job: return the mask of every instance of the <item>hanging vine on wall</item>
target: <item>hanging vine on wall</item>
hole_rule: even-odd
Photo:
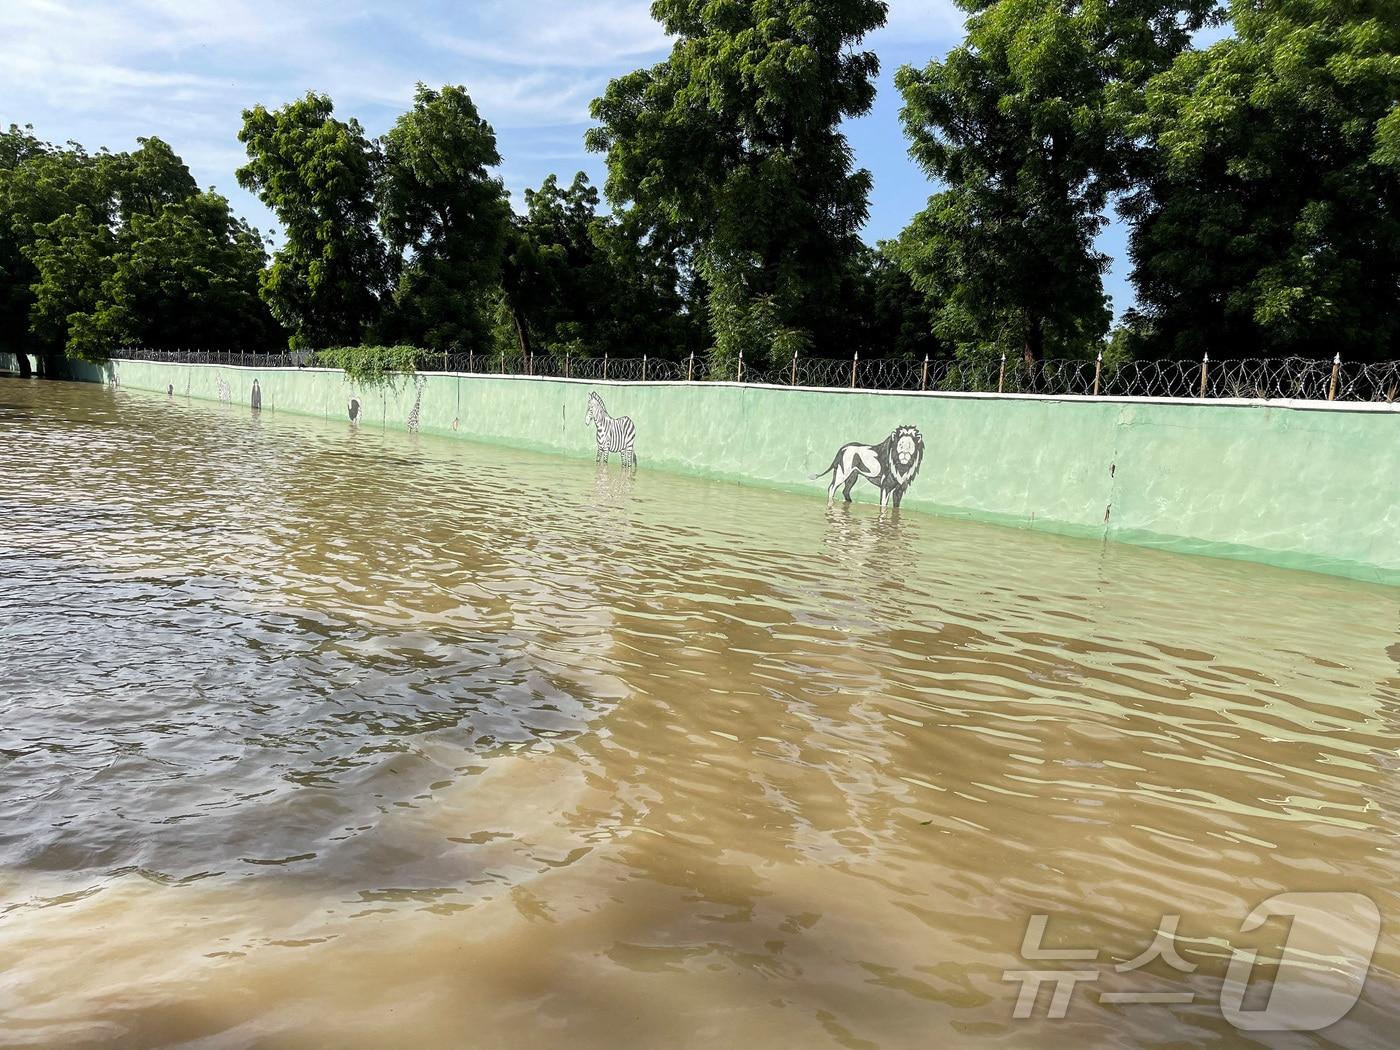
[[[392,386],[398,377],[415,373],[424,351],[416,347],[400,345],[396,346],[362,346],[329,348],[316,352],[313,363],[318,366],[341,369],[345,372],[348,380],[366,387],[385,385]]]

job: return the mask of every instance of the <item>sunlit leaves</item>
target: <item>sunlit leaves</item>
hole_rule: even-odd
[[[506,190],[493,171],[501,162],[493,129],[480,115],[465,88],[450,85],[438,91],[419,84],[413,108],[399,118],[383,139],[383,167],[379,185],[379,223],[400,270],[392,302],[381,327],[386,336],[439,351],[482,352],[489,344],[489,295],[499,282],[509,214]]]
[[[792,348],[846,349],[825,345],[835,326],[821,322],[832,313],[845,266],[859,245],[855,235],[867,215],[870,175],[855,169],[840,123],[871,108],[878,62],[873,53],[856,50],[865,35],[885,22],[886,4],[876,0],[656,0],[652,12],[677,39],[667,61],[614,80],[592,109],[599,126],[588,134],[589,147],[607,153],[609,199],[638,213],[643,224],[673,231],[693,246],[696,272],[709,290],[709,312],[720,369],[733,369],[741,353],[752,367],[789,358]]]
[[[1150,146],[1151,165],[1127,209],[1135,224],[1132,247],[1141,311],[1133,320],[1139,353],[1168,354],[1342,355],[1352,360],[1395,356],[1400,339],[1400,162],[1400,4],[1393,0],[1250,0],[1231,6],[1236,35],[1186,59],[1148,83],[1134,128]]]
[[[247,149],[249,161],[236,172],[240,185],[252,191],[279,216],[285,240],[262,279],[263,294],[277,319],[291,331],[293,346],[314,347],[358,342],[379,318],[391,275],[387,253],[376,226],[375,188],[380,162],[378,149],[355,120],[339,121],[328,96],[312,93],[271,112],[260,104],[246,111],[239,139]]]

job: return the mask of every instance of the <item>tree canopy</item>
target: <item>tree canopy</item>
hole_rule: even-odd
[[[1095,246],[1110,195],[1122,186],[1129,154],[1114,117],[1114,98],[1168,65],[1189,44],[1191,33],[1213,18],[1215,0],[1079,0],[961,0],[969,14],[966,43],[920,70],[905,66],[896,77],[913,158],[931,175],[947,184],[903,233],[895,254],[936,304],[938,333],[967,353],[1020,352],[1032,367],[1046,355],[1081,356],[1099,348],[1112,320],[1101,277],[1109,261]]]
[[[511,203],[495,131],[463,86],[417,86],[411,107],[377,138],[315,91],[279,106],[247,108],[238,137],[248,155],[236,178],[277,215],[276,252],[212,190],[201,190],[174,148],[147,137],[128,153],[52,144],[13,124],[0,137],[0,343],[7,349],[101,357],[123,344],[324,348],[375,344],[439,352],[680,357],[707,352],[712,375],[779,370],[793,357],[1023,356],[1033,383],[1046,356],[1333,356],[1356,360],[1400,357],[1400,0],[962,0],[967,37],[944,56],[895,76],[910,155],[932,180],[931,197],[895,239],[872,246],[862,241],[873,176],[855,163],[846,123],[871,111],[879,62],[865,42],[887,19],[884,0],[653,0],[651,11],[673,42],[665,60],[615,78],[593,103],[585,145],[606,161],[604,194],[581,172],[569,179],[552,174]],[[1127,227],[1136,303],[1113,333],[1100,235],[1115,210]],[[1198,51],[1200,30],[1228,21],[1231,33]]]
[[[525,190],[526,213],[516,220],[507,265],[506,298],[520,349],[583,355],[680,357],[703,348],[703,304],[693,301],[680,242],[642,224],[637,214],[607,215],[599,213],[599,192],[580,171],[566,187],[552,174],[539,188]]]
[[[256,194],[278,217],[285,240],[260,280],[263,294],[275,317],[290,331],[293,348],[315,348],[358,343],[378,321],[391,276],[387,251],[377,229],[376,184],[381,164],[379,151],[357,120],[342,121],[334,116],[331,98],[313,92],[272,112],[260,104],[244,112],[239,141],[245,145],[249,160],[235,173],[240,185]]]
[[[741,353],[758,366],[787,358],[794,350],[824,349],[824,324],[867,213],[871,174],[855,167],[840,122],[870,110],[879,63],[873,52],[856,49],[867,34],[885,23],[887,5],[879,0],[655,0],[651,11],[676,41],[667,60],[614,80],[592,107],[598,126],[588,133],[588,147],[607,154],[607,193],[616,206],[634,209],[646,225],[678,232],[693,246],[695,265],[706,286],[716,359],[729,368]]]
[[[14,331],[30,336],[16,347],[99,360],[121,345],[138,344],[160,348],[223,345],[277,346],[285,341],[258,295],[258,279],[267,259],[260,234],[231,213],[227,201],[216,193],[199,191],[187,168],[165,141],[144,137],[132,153],[90,155],[76,144],[61,148],[37,141],[29,131],[12,127],[0,140],[0,257],[4,258],[0,300]]]
[[[383,139],[384,160],[379,192],[379,221],[400,274],[384,328],[393,339],[437,350],[484,350],[489,340],[488,302],[491,290],[498,285],[510,211],[507,195],[501,180],[490,172],[501,163],[493,128],[480,116],[465,88],[448,86],[437,92],[419,84],[413,109],[401,117]]]
[[[1147,356],[1332,355],[1358,360],[1394,356],[1400,344],[1400,2],[1387,0],[1238,0],[1230,8],[1235,35],[1201,52],[1188,54],[1148,82],[1128,125],[1144,141],[1147,169],[1124,210],[1133,223],[1131,250],[1140,305],[1128,321],[1134,352]]]

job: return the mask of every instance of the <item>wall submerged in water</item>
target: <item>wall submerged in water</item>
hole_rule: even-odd
[[[89,382],[104,382],[110,379],[112,372],[111,363],[96,364],[80,360],[61,357],[49,358],[47,362],[34,354],[25,354],[30,370],[35,378],[44,375],[46,367],[53,369],[53,374],[45,377],[65,380]],[[17,375],[21,373],[19,354],[9,351],[0,351],[0,374]]]
[[[615,464],[631,451],[642,469],[660,469],[825,496],[835,477],[838,500],[849,482],[856,500],[887,500],[916,510],[1188,553],[1237,558],[1400,586],[1400,406],[1285,402],[1126,400],[795,389],[725,384],[617,383],[457,374],[405,375],[391,385],[359,386],[337,370],[251,368],[116,361],[109,374],[119,386],[341,420],[348,426],[418,431],[577,457],[607,456]]]

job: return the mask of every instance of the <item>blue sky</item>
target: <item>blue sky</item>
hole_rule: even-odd
[[[567,178],[580,169],[601,185],[603,159],[582,150],[588,103],[618,74],[665,57],[668,41],[648,15],[649,0],[547,0],[369,3],[358,0],[109,0],[0,0],[0,123],[32,124],[41,138],[130,150],[137,136],[156,135],[168,141],[190,166],[198,182],[229,195],[238,211],[265,231],[276,228],[271,213],[237,186],[232,173],[244,158],[236,137],[243,109],[257,102],[273,107],[313,89],[330,93],[340,116],[357,116],[371,134],[383,133],[410,104],[415,82],[464,84],[496,131],[504,161],[501,174],[519,207],[523,191],[554,171]],[[899,66],[940,57],[961,40],[962,16],[949,0],[891,0],[889,24],[866,41],[883,62],[875,111],[846,128],[860,164],[874,172],[874,191],[866,239],[893,237],[924,204],[932,186],[907,156],[892,79]],[[1101,245],[1117,262],[1106,283],[1120,311],[1132,302],[1125,272],[1122,229],[1107,230]]]

